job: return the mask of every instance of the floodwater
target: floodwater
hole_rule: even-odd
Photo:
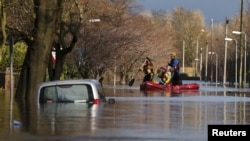
[[[9,95],[5,94],[0,94],[0,141],[83,141],[176,141],[207,141],[207,125],[228,124],[250,124],[250,89],[223,88],[200,83],[201,87],[199,91],[185,91],[178,93],[172,94],[168,92],[140,92],[138,86],[131,87],[127,86],[104,86],[105,94],[107,95],[107,99],[114,98],[116,102],[112,104],[110,103],[105,103],[98,105],[90,105],[81,103],[47,104],[36,106],[23,105],[13,102],[11,107]]]

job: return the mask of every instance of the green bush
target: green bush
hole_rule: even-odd
[[[22,42],[20,42],[16,43],[13,47],[13,69],[14,71],[18,71],[21,70],[21,67],[23,63],[27,48],[27,45],[26,44]],[[2,50],[2,54],[0,64],[0,69],[1,71],[5,71],[6,67],[9,67],[10,65],[10,50],[9,46],[5,46]]]

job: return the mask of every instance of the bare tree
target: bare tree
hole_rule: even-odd
[[[176,46],[178,47],[178,50],[182,50],[182,42],[184,39],[186,48],[185,50],[186,58],[185,57],[186,63],[184,63],[190,66],[191,66],[194,61],[195,57],[196,59],[196,54],[193,52],[197,52],[196,51],[197,38],[198,40],[202,34],[201,35],[201,31],[205,26],[204,21],[204,17],[201,13],[201,12],[196,11],[196,12],[185,10],[185,9],[181,7],[176,7],[178,8],[174,9],[172,16],[172,21],[174,28],[176,32],[176,38],[178,42],[176,42]]]
[[[122,1],[111,1],[113,2],[102,1],[102,3],[96,6],[98,10],[95,10],[95,12],[91,11],[89,15],[96,18],[97,16],[101,21],[98,23],[84,23],[84,32],[80,33],[82,38],[78,41],[77,47],[78,46],[74,52],[78,52],[78,54],[74,56],[76,61],[75,61],[83,78],[94,77],[101,77],[106,70],[113,71],[114,66],[117,66],[117,74],[120,75],[120,81],[125,81],[126,78],[131,70],[131,65],[134,60],[138,56],[138,52],[142,52],[142,39],[145,32],[150,28],[145,28],[148,22],[141,24],[137,22],[141,21],[136,19],[141,19],[141,16],[137,16],[130,13],[130,5],[129,1],[124,0]]]

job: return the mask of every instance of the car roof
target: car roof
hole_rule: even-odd
[[[71,80],[61,80],[51,81],[43,82],[39,84],[39,88],[46,86],[56,85],[71,84],[92,84],[94,83],[95,85],[100,84],[98,80],[94,79],[73,79]]]

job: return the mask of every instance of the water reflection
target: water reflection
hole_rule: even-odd
[[[9,126],[10,120],[8,95],[0,95],[0,111],[0,139],[5,141],[12,140],[25,141],[30,140],[34,141],[47,140],[51,141],[86,140],[178,140],[188,140],[196,141],[207,140],[207,124],[250,124],[250,99],[245,92],[207,91],[200,90],[196,91],[183,91],[179,93],[170,93],[165,91],[155,92],[142,92],[135,88],[129,88],[122,86],[117,88],[115,95],[112,87],[106,87],[105,92],[108,97],[114,97],[116,101],[115,105],[106,103],[99,105],[91,105],[83,103],[52,103],[35,106],[29,105],[20,105],[14,102],[13,109],[13,120],[22,122],[22,126]]]
[[[99,112],[100,108],[102,108],[102,105],[97,105],[82,103],[52,103],[50,104],[44,104],[39,107],[37,118],[38,116],[36,129],[37,134],[42,135],[65,135],[80,134],[83,132],[92,134],[91,133],[95,131],[96,127],[98,121],[95,119],[97,116],[101,116]]]

